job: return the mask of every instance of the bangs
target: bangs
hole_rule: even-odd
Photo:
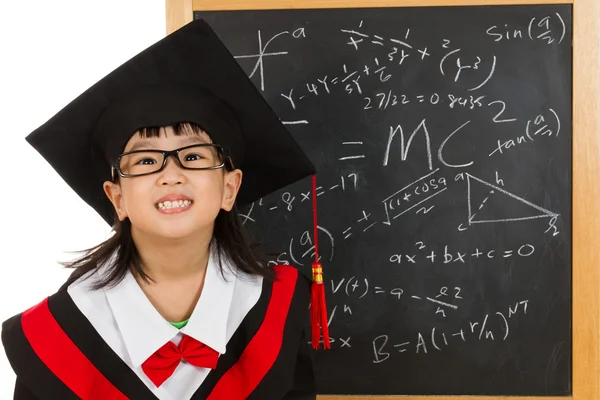
[[[194,123],[186,122],[181,122],[169,126],[174,130],[175,136],[182,136],[194,134],[201,136],[206,135],[210,143],[213,143],[212,139],[208,133],[199,125]],[[164,127],[154,126],[150,127],[146,127],[136,131],[140,138],[158,138],[162,136],[166,136]]]

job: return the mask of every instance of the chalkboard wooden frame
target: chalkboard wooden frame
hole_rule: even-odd
[[[573,175],[572,198],[572,272],[573,337],[572,349],[573,381],[572,399],[579,400],[600,399],[600,250],[600,212],[596,202],[600,197],[600,74],[600,3],[595,0],[428,0],[166,0],[166,31],[170,33],[192,20],[194,11],[205,10],[285,9],[420,6],[497,5],[520,4],[573,4],[573,128],[572,167]],[[323,400],[393,399],[427,400],[430,396],[318,396]],[[435,396],[440,400],[462,399],[475,400],[499,400],[506,397],[490,396]],[[560,400],[568,397],[516,397],[520,399]]]

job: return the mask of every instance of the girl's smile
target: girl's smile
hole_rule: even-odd
[[[156,209],[160,212],[164,214],[171,214],[180,213],[188,210],[193,204],[193,200],[184,195],[178,194],[170,194],[165,196],[161,197],[155,205]]]
[[[193,202],[189,200],[180,200],[178,201],[166,201],[162,203],[157,203],[156,207],[159,212],[165,214],[171,214],[180,213],[186,211],[192,207]]]

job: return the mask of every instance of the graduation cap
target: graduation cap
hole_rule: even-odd
[[[319,328],[323,329],[324,347],[329,348],[322,271],[318,258],[316,212],[316,169],[228,50],[208,24],[202,20],[195,20],[151,46],[117,68],[80,95],[44,124],[27,136],[26,140],[41,154],[80,197],[98,212],[109,225],[113,223],[114,209],[103,190],[103,182],[111,180],[112,168],[131,136],[139,129],[155,126],[167,126],[182,122],[194,123],[202,127],[214,142],[228,149],[234,165],[245,173],[236,201],[239,205],[247,204],[308,176],[313,175],[313,195],[315,255],[311,305],[311,324],[313,328],[313,347],[318,348],[320,340]]]

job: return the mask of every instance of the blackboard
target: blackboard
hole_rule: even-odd
[[[568,5],[498,6],[195,12],[194,17],[207,19],[318,168],[319,246],[325,273],[332,349],[314,353],[319,394],[532,395],[569,395],[571,391],[571,200],[572,8]],[[280,255],[272,263],[288,262],[309,276],[313,250],[310,178],[264,198],[244,210],[245,225]]]

